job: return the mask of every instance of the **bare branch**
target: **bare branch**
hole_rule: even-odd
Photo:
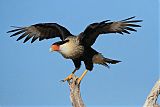
[[[152,89],[146,100],[144,105],[142,106],[145,107],[160,107],[160,105],[157,104],[157,100],[160,93],[160,80],[158,80]]]
[[[81,97],[80,90],[80,83],[78,83],[78,77],[74,75],[73,75],[72,79],[68,81],[69,86],[70,90],[70,96],[71,102],[73,107],[85,107],[85,106]]]

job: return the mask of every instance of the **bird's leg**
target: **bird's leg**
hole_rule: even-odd
[[[79,85],[81,81],[84,77],[88,71],[87,68],[79,78],[78,78],[77,82]]]
[[[63,82],[71,80],[73,75],[78,69],[76,69],[78,68],[74,69],[74,71],[63,80],[60,80]]]

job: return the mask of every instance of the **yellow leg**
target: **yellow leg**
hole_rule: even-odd
[[[81,77],[78,78],[77,82],[79,85],[81,81],[84,77],[88,71],[87,69],[86,69],[81,76]]]
[[[74,71],[63,80],[60,80],[63,82],[71,80],[73,75],[77,70],[76,68]]]

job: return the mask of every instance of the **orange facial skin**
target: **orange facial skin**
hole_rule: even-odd
[[[51,48],[53,51],[59,51],[59,45],[52,45]]]

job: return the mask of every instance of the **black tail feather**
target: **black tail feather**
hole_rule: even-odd
[[[95,64],[99,64],[104,66],[108,68],[109,68],[109,65],[107,64],[115,64],[120,62],[122,62],[118,60],[114,60],[112,59],[106,58],[100,53],[95,55],[94,55],[92,59],[93,63]]]
[[[104,61],[110,64],[115,64],[120,62],[122,61],[110,59],[108,58],[103,59],[106,60]]]

